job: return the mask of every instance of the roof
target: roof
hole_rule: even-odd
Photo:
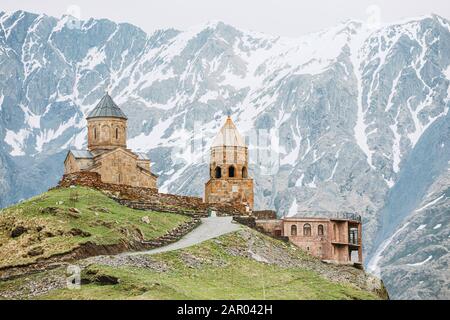
[[[72,153],[75,158],[78,159],[82,158],[87,159],[92,159],[94,157],[92,153],[90,151],[86,150],[71,150],[68,152]]]
[[[126,115],[123,112],[119,107],[113,100],[107,92],[97,105],[89,114],[86,119],[102,117],[112,117],[116,118],[127,119]]]
[[[244,138],[240,134],[237,129],[230,116],[229,115],[224,125],[219,132],[212,143],[211,147],[230,146],[246,147]]]
[[[148,154],[142,153],[140,153],[136,152],[135,154],[137,155],[139,160],[150,160],[150,158],[146,155]]]

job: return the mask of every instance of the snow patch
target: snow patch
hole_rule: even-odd
[[[361,33],[354,37],[350,45],[351,53],[350,57],[353,67],[354,72],[357,82],[358,93],[357,102],[358,109],[357,112],[357,120],[354,129],[354,135],[357,143],[360,148],[366,155],[369,166],[373,169],[375,169],[372,163],[372,152],[369,147],[366,132],[367,126],[365,123],[365,114],[363,108],[362,87],[362,76],[360,67],[361,65],[360,49],[365,39],[365,35],[361,31]]]
[[[214,91],[208,91],[208,92],[201,97],[200,97],[198,101],[202,103],[208,103],[208,101],[213,100],[215,100],[219,97],[218,92]]]
[[[444,74],[449,81],[450,79],[450,64],[444,72]]]
[[[381,275],[381,271],[380,264],[381,260],[383,257],[383,253],[388,247],[392,242],[396,236],[406,228],[409,224],[409,222],[408,222],[400,228],[391,236],[381,243],[381,244],[377,249],[374,255],[370,260],[367,267],[368,268],[368,272],[375,275],[375,276],[380,277]]]
[[[68,121],[61,124],[56,130],[52,129],[48,129],[42,130],[40,134],[36,136],[36,151],[40,153],[41,152],[43,151],[43,146],[58,138],[60,136],[67,130],[75,126],[76,122],[77,116],[73,116],[73,117],[68,120]]]
[[[95,47],[90,49],[89,50],[85,58],[79,64],[80,67],[90,70],[94,69],[96,66],[104,62],[106,58],[106,54],[102,50],[100,53],[98,48]]]
[[[440,201],[440,200],[444,198],[445,195],[443,195],[434,200],[430,202],[424,206],[416,210],[416,212],[418,212],[422,211],[431,206],[435,204]]]
[[[297,187],[301,187],[303,184],[303,180],[305,176],[303,172],[301,176],[298,180],[297,179],[295,186]]]
[[[406,264],[409,266],[413,266],[413,267],[417,266],[421,266],[425,264],[433,259],[433,257],[431,254],[428,258],[421,262],[416,263],[412,264]]]
[[[425,229],[427,225],[425,224],[423,224],[419,226],[416,230],[417,231]]]
[[[292,217],[296,215],[297,215],[298,211],[298,207],[296,199],[294,197],[294,200],[289,210],[287,215],[288,217]]]
[[[24,129],[19,130],[17,133],[11,130],[6,129],[6,135],[4,140],[8,145],[12,147],[12,151],[10,153],[11,156],[22,156],[26,154],[23,150],[25,143],[25,141],[31,133],[28,130]]]
[[[434,230],[436,230],[442,227],[442,224],[440,224],[436,225],[433,229]]]

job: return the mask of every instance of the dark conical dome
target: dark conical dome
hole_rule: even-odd
[[[87,117],[87,119],[103,117],[112,117],[116,118],[127,119],[126,115],[123,112],[118,106],[112,99],[108,93],[106,93],[104,97],[103,97],[95,108],[91,111]]]

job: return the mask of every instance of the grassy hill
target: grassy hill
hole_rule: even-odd
[[[279,241],[243,226],[239,231],[184,249],[152,255],[119,255],[80,257],[41,270],[0,281],[0,298],[9,299],[382,299],[387,297],[381,283],[358,269],[347,266],[337,266],[325,264],[291,244]],[[53,190],[16,206],[3,210],[0,214],[0,265],[4,267],[31,263],[66,253],[89,242],[99,245],[115,245],[122,242],[129,243],[142,238],[151,239],[161,236],[178,225],[187,221],[188,217],[164,213],[137,211],[121,206],[98,191],[82,188]],[[81,289],[71,290],[67,288],[67,267],[70,263],[81,267]],[[29,253],[37,248],[41,248],[39,256]],[[12,233],[20,227],[24,228],[16,232],[13,238]],[[143,222],[143,217],[148,217],[148,223]]]
[[[114,246],[125,248],[132,247],[142,240],[151,240],[163,235],[191,218],[173,214],[134,210],[120,205],[99,191],[81,187],[55,189],[17,205],[0,211],[0,268],[30,264],[56,256],[67,254],[84,245],[95,253],[95,248],[108,248],[114,252]]]

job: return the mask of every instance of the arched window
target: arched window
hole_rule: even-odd
[[[297,227],[296,225],[292,225],[291,228],[291,236],[297,236]]]
[[[248,172],[246,167],[243,167],[242,170],[242,178],[247,178],[248,176]]]
[[[230,166],[229,169],[229,175],[227,176],[231,177],[235,177],[235,170],[234,166]]]
[[[303,229],[303,235],[306,236],[311,236],[311,225],[309,224],[304,224]]]
[[[319,225],[318,228],[318,234],[319,236],[323,236],[324,234],[324,229],[323,225]]]
[[[117,127],[115,130],[115,138],[118,139],[119,137],[119,130]]]
[[[221,169],[220,167],[216,167],[215,170],[215,178],[218,179],[222,177]]]
[[[97,137],[97,128],[94,128],[94,138],[96,141]]]

